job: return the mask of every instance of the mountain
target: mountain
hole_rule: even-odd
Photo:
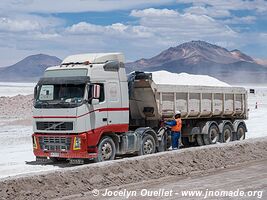
[[[179,45],[175,47],[171,47],[163,51],[159,54],[151,58],[147,59],[143,58],[134,62],[126,63],[126,67],[127,73],[134,70],[145,71],[151,71],[164,70],[179,73],[184,72],[192,74],[202,74],[209,75],[231,84],[235,83],[240,84],[251,84],[255,83],[260,84],[262,83],[266,84],[267,76],[267,67],[263,65],[264,61],[256,60],[237,49],[230,51],[225,48],[202,41],[191,41]],[[57,65],[61,63],[60,59],[56,57],[43,54],[38,54],[36,55],[29,56],[17,63],[11,66],[3,68],[0,68],[0,81],[37,81],[44,71],[48,66]]]
[[[148,59],[143,58],[134,62],[128,63],[126,65],[128,72],[135,70],[143,70],[148,71],[165,70],[178,73],[184,72],[192,74],[204,74],[212,76],[229,83],[266,83],[267,77],[267,68],[260,64],[249,56],[236,49],[231,51],[216,45],[211,44],[203,41],[192,41],[181,44],[175,47],[171,47],[157,55]]]
[[[60,59],[54,56],[51,56],[43,54],[39,54],[35,55],[32,55],[27,57],[15,64],[7,67],[0,68],[0,81],[24,81],[22,82],[29,81],[37,81],[43,74],[46,68],[50,66],[57,65],[61,63]]]
[[[247,55],[236,49],[234,50],[232,50],[231,53],[233,56],[239,60],[240,60],[253,63],[254,62],[256,62],[254,59]]]

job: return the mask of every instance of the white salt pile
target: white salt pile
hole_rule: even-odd
[[[186,85],[203,86],[207,86],[226,87],[231,87],[230,85],[217,79],[207,75],[195,75],[184,73],[179,73],[181,74],[176,73],[172,73],[167,71],[154,71],[156,72],[152,72],[152,77],[153,81],[157,84],[177,85]]]

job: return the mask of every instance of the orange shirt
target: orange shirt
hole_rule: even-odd
[[[182,122],[181,118],[177,118],[179,119],[175,119],[176,123],[176,125],[171,128],[171,131],[176,132],[180,132],[182,127]]]

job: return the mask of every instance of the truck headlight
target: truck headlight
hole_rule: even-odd
[[[33,148],[36,149],[37,149],[37,145],[36,138],[35,136],[32,136]]]
[[[74,137],[73,150],[80,150],[81,148],[81,138],[79,137]]]

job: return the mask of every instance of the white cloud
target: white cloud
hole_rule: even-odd
[[[251,24],[255,22],[257,18],[254,16],[247,16],[243,17],[233,17],[229,19],[223,20],[222,22],[226,24]]]
[[[131,38],[140,37],[142,38],[151,36],[151,35],[146,27],[140,26],[135,26],[125,25],[121,23],[117,23],[106,26],[97,25],[89,23],[84,22],[80,22],[80,23],[72,25],[71,27],[66,28],[66,34],[81,35],[94,35],[98,37],[107,37],[111,36],[114,38],[122,38],[120,37],[127,38]]]
[[[96,11],[104,11],[121,10],[125,9],[125,10],[133,8],[137,8],[152,5],[164,5],[175,1],[173,0],[133,0],[129,1],[125,0],[0,0],[0,8],[18,12],[24,12],[31,13],[29,12],[50,13],[59,13],[66,12],[73,13],[77,12]]]
[[[38,22],[33,22],[29,20],[12,19],[4,17],[0,18],[0,31],[10,31],[15,32],[28,31],[32,31],[39,30],[41,26]]]
[[[262,13],[267,11],[267,1],[263,0],[224,0],[226,1],[218,0],[177,0],[177,3],[192,3],[194,7],[195,6],[199,6],[204,7],[210,6],[218,10],[222,10],[220,11],[227,10],[225,11],[234,10],[254,10],[258,12]]]
[[[127,28],[128,26],[125,25],[121,23],[114,23],[116,24],[112,24],[111,27],[112,29],[120,32],[124,32]]]
[[[231,15],[229,11],[228,10],[218,9],[214,7],[208,7],[196,6],[192,6],[194,7],[190,7],[184,10],[186,11],[184,12],[198,15],[207,15],[213,17],[227,17]]]
[[[46,33],[36,32],[33,36],[33,38],[38,40],[38,39],[42,40],[46,40],[57,39],[59,37],[61,37],[61,35],[57,33]]]
[[[70,27],[66,28],[67,32],[74,34],[87,34],[94,33],[98,34],[102,32],[103,28],[102,26],[98,25],[96,25],[84,22],[80,22],[77,24],[75,24]]]
[[[254,16],[250,16],[238,17],[231,15],[231,13],[227,10],[219,10],[215,7],[208,7],[196,6],[192,6],[194,7],[190,7],[184,10],[187,14],[188,13],[196,15],[205,15],[210,16],[216,18],[223,18],[223,20],[219,20],[223,22],[221,23],[228,24],[250,24],[255,22],[257,18]]]
[[[13,13],[9,13],[9,15],[4,15],[0,16],[0,33],[1,31],[14,32],[24,32],[41,31],[43,30],[47,32],[52,28],[59,26],[64,24],[65,23],[61,20],[57,18],[51,17],[41,17],[36,15],[20,14]]]
[[[167,9],[163,9],[147,8],[149,9],[139,10],[135,10],[131,11],[131,12],[130,16],[139,17],[174,17],[178,16],[178,12],[174,10]]]

